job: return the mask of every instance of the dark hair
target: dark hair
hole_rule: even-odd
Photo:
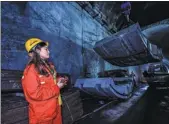
[[[42,60],[40,56],[37,52],[36,50],[39,49],[39,50],[43,47],[47,45],[45,44],[47,43],[43,42],[38,44],[28,53],[32,53],[32,58],[31,56],[29,63],[28,61],[28,65],[34,64],[36,69],[38,73],[42,75],[49,76],[49,74],[45,68],[43,67],[46,67],[45,62],[48,66],[49,68],[50,66],[50,70],[51,69],[50,65],[48,61],[49,60]]]

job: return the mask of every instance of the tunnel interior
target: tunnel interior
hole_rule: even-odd
[[[132,123],[141,124],[169,124],[169,45],[168,41],[169,37],[169,1],[103,1],[58,1],[52,2],[44,1],[24,1],[20,2],[14,1],[2,1],[1,6],[1,96],[2,124],[28,124],[28,108],[29,104],[25,98],[22,85],[23,72],[28,63],[29,59],[28,53],[25,49],[25,42],[30,38],[38,38],[49,43],[50,58],[49,59],[53,64],[59,76],[69,76],[68,85],[64,87],[61,91],[63,103],[62,110],[63,124],[79,124],[94,123],[107,124],[111,123],[116,124]]]

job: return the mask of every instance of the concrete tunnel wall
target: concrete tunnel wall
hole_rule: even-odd
[[[1,27],[2,31],[1,48],[1,52],[2,58],[1,67],[2,69],[23,70],[28,61],[28,57],[24,47],[24,44],[26,40],[32,37],[37,37],[49,42],[50,56],[51,61],[53,62],[56,68],[57,72],[64,73],[69,73],[72,78],[72,83],[74,83],[77,78],[84,75],[84,71],[86,73],[90,73],[90,77],[97,77],[97,73],[100,71],[114,69],[119,68],[108,63],[95,53],[92,48],[95,43],[100,40],[111,34],[99,23],[95,20],[84,10],[75,2],[25,2],[24,4],[20,4],[16,2],[1,2],[1,20],[2,18]]]

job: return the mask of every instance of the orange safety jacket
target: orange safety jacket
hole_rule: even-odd
[[[43,75],[38,74],[38,73],[35,68],[35,66],[36,65],[33,64],[29,65],[25,68],[24,73],[22,79],[22,85],[24,92],[25,97],[26,99],[29,103],[29,123],[32,124],[43,123],[51,120],[55,118],[56,118],[59,114],[60,118],[57,123],[57,124],[61,124],[61,118],[60,107],[59,103],[58,98],[60,94],[60,90],[58,86],[55,83],[52,75],[51,74],[47,77]]]

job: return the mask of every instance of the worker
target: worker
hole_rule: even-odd
[[[22,85],[25,97],[29,104],[29,124],[62,124],[61,111],[61,105],[62,103],[60,93],[60,89],[64,87],[69,79],[66,77],[58,77],[57,79],[57,73],[52,63],[48,61],[49,57],[48,42],[45,42],[38,38],[32,38],[28,40],[27,40],[25,44],[25,47],[30,57],[30,59],[24,71],[22,79]]]

